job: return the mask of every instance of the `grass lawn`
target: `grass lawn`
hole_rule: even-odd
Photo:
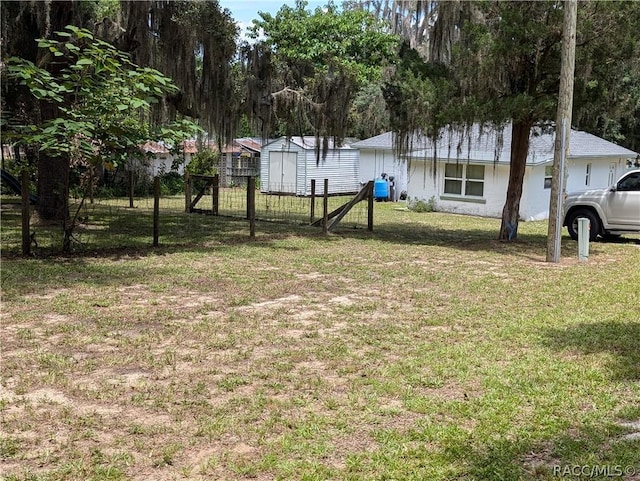
[[[640,479],[640,236],[630,236],[616,243],[592,243],[588,262],[577,262],[577,245],[564,236],[561,264],[544,263],[547,223],[521,223],[518,243],[496,242],[500,220],[404,211],[401,204],[375,204],[375,232],[344,227],[325,238],[318,228],[259,222],[255,240],[249,240],[247,221],[181,213],[179,208],[161,213],[160,248],[151,248],[151,208],[126,209],[102,204],[90,207],[88,222],[79,229],[75,254],[54,256],[42,242],[32,259],[20,259],[19,207],[2,204],[2,298],[0,412],[0,479],[21,480],[429,480]],[[37,227],[41,240],[60,236],[53,228]]]

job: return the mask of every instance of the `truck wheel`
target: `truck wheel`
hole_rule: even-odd
[[[572,212],[567,220],[567,227],[570,237],[574,240],[578,241],[578,218],[586,218],[590,220],[589,241],[595,241],[601,231],[601,225],[599,217],[592,210],[586,209],[579,209]]]

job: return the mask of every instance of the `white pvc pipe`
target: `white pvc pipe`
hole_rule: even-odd
[[[589,252],[590,222],[588,218],[578,218],[578,257],[579,261],[587,261],[589,256]]]

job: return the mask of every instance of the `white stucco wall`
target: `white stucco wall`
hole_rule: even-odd
[[[604,188],[608,187],[614,184],[621,175],[627,170],[626,163],[626,159],[620,158],[578,158],[569,160],[567,183],[567,191],[570,192]],[[586,183],[586,169],[587,164],[591,164],[591,171],[589,184]]]
[[[613,184],[626,170],[626,159],[600,158],[582,158],[570,159],[567,163],[567,177],[566,192],[572,192],[606,188]],[[527,168],[520,209],[521,218],[528,221],[549,219],[550,188],[544,189],[545,166],[552,166],[552,160],[547,163]],[[587,184],[587,165],[590,165],[590,172]]]
[[[409,201],[420,200],[428,202],[433,198],[437,210],[454,213],[492,217],[501,217],[505,201],[508,182],[509,166],[505,164],[485,164],[485,177],[484,194],[482,199],[452,199],[453,196],[443,194],[444,188],[444,162],[439,162],[435,178],[432,178],[432,162],[416,161],[414,158],[409,174],[408,191]],[[626,159],[600,158],[571,158],[567,164],[567,192],[608,187],[627,170]],[[550,188],[545,188],[545,167],[551,165],[552,160],[543,165],[527,166],[520,205],[520,218],[526,221],[543,220],[548,218],[550,198]],[[587,164],[591,165],[588,186],[586,176]]]
[[[549,205],[551,188],[545,188],[545,167],[552,164],[542,164],[534,166],[527,166],[525,176],[523,187],[523,191],[520,204],[520,218],[527,221],[543,220],[548,218]],[[507,183],[505,183],[504,189],[506,194]]]
[[[433,198],[436,210],[447,212],[488,217],[500,217],[506,196],[508,173],[508,166],[502,165],[485,164],[484,193],[481,198],[460,197],[444,194],[444,181],[445,163],[439,162],[437,167],[435,179],[431,177],[433,166],[432,161],[420,162],[414,160],[410,170],[408,186],[408,201],[420,200],[428,202]]]
[[[407,165],[406,161],[397,159],[394,151],[387,149],[372,149],[360,148],[360,182],[364,184],[369,181],[379,178],[382,173],[386,173],[390,176],[394,176],[396,185],[396,189],[398,193],[407,190]]]

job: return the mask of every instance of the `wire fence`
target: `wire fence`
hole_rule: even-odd
[[[324,200],[322,196],[309,197],[284,194],[274,194],[255,191],[255,216],[257,220],[273,222],[289,223],[301,225],[308,224],[323,217]],[[224,188],[219,188],[218,215],[228,217],[247,218],[247,189],[245,185],[240,187]],[[358,202],[345,216],[341,222],[342,228],[367,229],[367,202]],[[213,194],[208,191],[198,202],[195,207],[199,213],[213,213]],[[328,211],[331,212],[351,200],[355,195],[333,195],[328,197]]]
[[[151,215],[154,210],[154,196],[132,197],[96,197],[92,200],[71,197],[69,208],[71,217],[76,220],[78,227],[74,232],[73,241],[75,247],[89,248],[102,244],[108,231],[110,245],[117,247],[149,245],[151,230]],[[194,233],[207,226],[206,216],[201,214],[213,215],[217,206],[216,216],[245,220],[249,218],[247,185],[235,187],[218,188],[216,206],[214,206],[214,188],[207,188],[194,206],[194,213],[187,213],[189,205],[185,195],[159,195],[158,202],[161,236],[175,219],[179,217],[182,228]],[[268,194],[255,189],[255,219],[259,221],[298,225],[308,225],[323,218],[324,200],[323,196],[310,197],[281,194]],[[1,206],[3,221],[1,249],[5,252],[19,252],[21,247],[20,221],[21,209],[19,197],[3,197]],[[32,236],[32,247],[37,250],[60,251],[62,246],[63,228],[57,223],[40,220],[32,205],[30,217],[30,232]],[[368,229],[368,214],[367,201],[356,203],[342,219],[336,230],[353,229]],[[327,197],[327,210],[329,214],[353,199],[355,195],[332,195]],[[15,229],[4,228],[10,223],[15,225]],[[180,234],[171,234],[179,242]],[[186,231],[182,238],[189,238]]]

